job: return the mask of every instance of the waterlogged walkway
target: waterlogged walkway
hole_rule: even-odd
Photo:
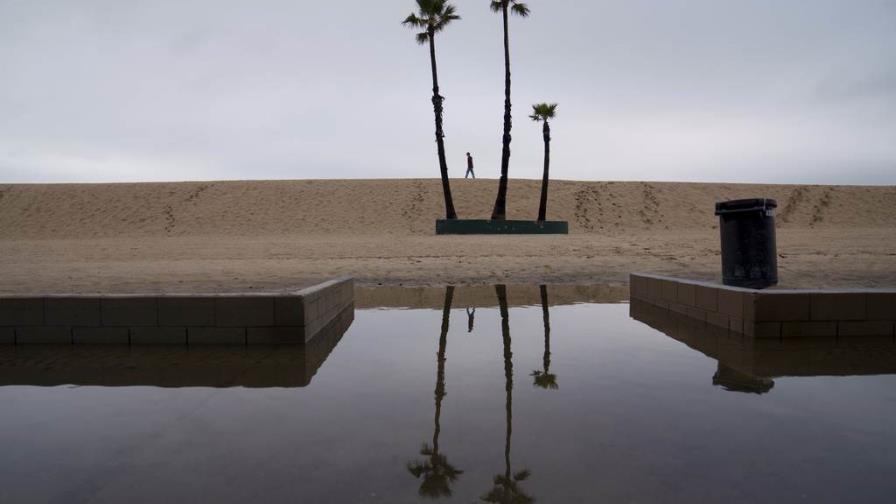
[[[895,493],[893,452],[896,447],[896,343],[891,339],[816,342],[805,352],[795,345],[758,348],[743,338],[720,332],[687,332],[675,321],[632,319],[628,303],[573,303],[572,297],[554,301],[552,288],[509,286],[469,291],[462,288],[388,295],[388,308],[376,308],[376,293],[369,293],[350,328],[318,359],[292,349],[164,350],[165,356],[143,359],[130,355],[135,370],[168,362],[165,380],[136,372],[104,382],[104,365],[84,366],[83,354],[36,359],[33,353],[0,357],[0,444],[0,502],[418,502],[427,496],[443,502],[889,502]],[[83,373],[44,384],[14,370],[25,361],[51,369],[76,368]],[[196,372],[206,361],[227,363],[222,379]],[[301,380],[288,371],[291,359],[304,369]]]

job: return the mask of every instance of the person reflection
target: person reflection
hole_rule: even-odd
[[[467,307],[466,312],[468,316],[468,333],[471,333],[474,327],[475,307],[469,308],[471,307]]]
[[[447,335],[449,324],[450,313],[454,290],[453,285],[446,288],[437,358],[437,377],[435,391],[435,406],[434,431],[432,445],[424,443],[419,453],[425,457],[422,461],[408,462],[407,467],[408,471],[416,478],[422,478],[418,492],[420,496],[427,498],[435,498],[448,497],[452,495],[451,484],[464,472],[456,468],[449,463],[446,456],[440,452],[439,443],[441,404],[445,394],[445,370]]]
[[[540,292],[544,330],[544,341],[543,370],[538,370],[532,371],[531,375],[535,379],[533,385],[545,389],[559,389],[556,375],[550,373],[550,324],[547,289],[545,285],[540,285]]]
[[[534,498],[526,494],[519,484],[529,478],[531,474],[530,470],[524,469],[512,474],[510,457],[511,449],[512,423],[512,405],[513,371],[511,341],[509,326],[509,314],[507,304],[506,287],[502,285],[496,285],[496,293],[498,298],[502,324],[502,334],[504,354],[506,431],[504,456],[505,460],[505,469],[503,474],[496,475],[493,480],[493,487],[479,499],[485,502],[496,503],[517,503],[522,504],[534,502]]]

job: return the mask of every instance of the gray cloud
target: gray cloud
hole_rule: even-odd
[[[398,22],[415,6],[412,0],[334,2],[205,0],[138,2],[107,0],[0,0],[0,181],[94,181],[258,178],[437,177],[429,99],[428,54]],[[896,59],[896,1],[789,0],[550,1],[528,0],[534,15],[511,22],[515,117],[511,177],[540,177],[541,131],[526,118],[530,103],[549,100],[561,103],[554,133],[553,174],[560,178],[896,184]],[[473,151],[481,176],[497,176],[500,153],[502,74],[500,18],[489,12],[485,0],[456,0],[463,19],[437,38],[441,82],[446,98],[446,140],[453,174],[462,175],[463,152]]]

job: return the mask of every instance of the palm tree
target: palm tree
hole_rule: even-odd
[[[558,387],[556,375],[550,373],[550,325],[547,290],[545,285],[541,285],[540,290],[544,330],[544,341],[543,370],[537,370],[530,373],[534,378],[534,386],[546,389],[558,389]]]
[[[416,0],[419,12],[410,14],[402,23],[407,26],[416,29],[423,29],[415,35],[417,42],[422,45],[428,42],[430,51],[433,92],[432,103],[434,108],[435,122],[435,134],[437,146],[437,152],[442,182],[447,220],[457,218],[451,193],[445,152],[443,126],[442,121],[444,97],[439,94],[437,66],[435,54],[435,34],[442,31],[451,22],[460,18],[456,13],[456,8],[445,0]]]
[[[502,145],[501,172],[498,191],[491,220],[502,220],[506,218],[506,200],[510,151],[512,121],[511,110],[511,82],[508,20],[509,12],[525,18],[530,12],[526,4],[513,0],[490,0],[490,7],[493,12],[501,12],[503,20],[505,74],[505,94]]]
[[[511,340],[509,326],[509,314],[507,304],[506,287],[502,285],[496,285],[496,294],[498,298],[502,322],[502,330],[505,379],[505,408],[506,430],[504,459],[505,457],[505,472],[497,475],[493,479],[493,487],[480,498],[483,502],[509,504],[526,504],[534,502],[533,498],[526,494],[519,484],[531,475],[530,470],[524,469],[512,474],[510,457],[511,451],[513,368],[512,359]]]
[[[453,495],[450,486],[463,471],[459,470],[450,464],[444,454],[440,453],[439,446],[441,402],[445,395],[445,370],[447,335],[449,324],[450,311],[453,297],[454,287],[449,285],[446,289],[437,359],[437,380],[435,390],[435,408],[434,431],[432,446],[424,443],[421,449],[420,454],[427,458],[422,461],[408,463],[407,467],[410,473],[416,478],[423,477],[418,492],[420,496],[430,498],[447,497]]]
[[[543,121],[544,156],[543,177],[542,181],[540,202],[538,216],[538,221],[545,221],[548,190],[550,155],[550,140],[551,142],[549,119],[553,119],[556,114],[557,104],[540,103],[533,105],[533,113],[529,117],[536,122]]]

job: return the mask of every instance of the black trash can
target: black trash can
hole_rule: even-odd
[[[715,213],[720,219],[721,250],[723,281],[725,285],[759,289],[776,285],[778,281],[775,222],[775,209],[777,205],[776,200],[759,198],[736,200],[716,203]]]

